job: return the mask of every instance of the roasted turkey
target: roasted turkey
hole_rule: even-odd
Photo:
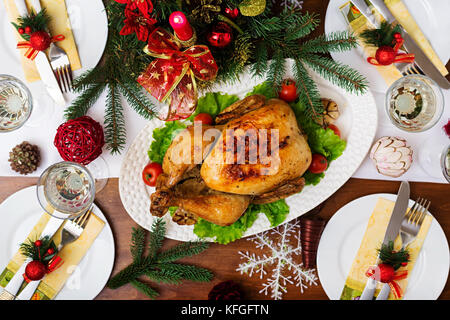
[[[199,217],[221,226],[231,225],[240,218],[251,203],[261,204],[274,202],[301,191],[304,186],[303,175],[311,163],[312,155],[306,137],[302,134],[293,111],[287,103],[277,99],[266,100],[262,95],[252,95],[233,104],[221,112],[216,118],[216,126],[192,126],[179,133],[170,146],[163,161],[163,173],[158,177],[156,191],[151,196],[151,214],[158,216],[165,215],[170,206],[176,206],[195,217]]]

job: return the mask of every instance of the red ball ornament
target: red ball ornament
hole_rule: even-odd
[[[28,263],[25,269],[25,274],[27,278],[33,281],[37,281],[42,279],[45,275],[47,271],[46,267],[42,262],[35,260]]]
[[[53,248],[49,248],[47,251],[47,254],[52,255],[50,254],[54,254],[55,250]]]
[[[52,40],[50,36],[47,32],[43,31],[37,31],[33,33],[32,33],[30,37],[30,44],[32,48],[39,51],[43,51],[47,49],[50,45]]]
[[[239,14],[239,10],[236,8],[233,9],[229,8],[225,8],[224,13],[225,11],[225,13],[229,18],[233,19],[237,18]]]
[[[36,247],[40,247],[42,245],[42,241],[40,240],[36,240],[34,243],[34,244]]]
[[[207,34],[207,39],[210,44],[215,47],[221,48],[225,47],[230,44],[233,38],[233,31],[232,29],[227,23],[223,22],[219,22],[217,25],[213,26],[211,32]]]
[[[32,31],[31,27],[27,26],[26,26],[24,30],[25,33],[30,34]]]
[[[66,161],[71,161],[86,165],[96,159],[102,152],[102,148],[104,145],[104,135],[102,126],[97,122],[88,116],[84,116],[68,121],[59,126],[54,140],[54,144],[62,158]]]
[[[387,283],[391,282],[394,276],[395,271],[392,265],[382,263],[378,265],[379,275],[379,281],[383,283]]]
[[[19,28],[18,30],[19,34],[24,34],[25,32],[24,28]]]
[[[383,46],[379,48],[378,48],[375,55],[375,59],[377,60],[379,64],[384,65],[389,65],[393,63],[394,63],[397,54],[393,48],[389,46]]]

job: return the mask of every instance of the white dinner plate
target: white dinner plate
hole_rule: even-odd
[[[320,281],[328,297],[335,300],[340,298],[347,276],[360,245],[366,229],[368,221],[377,202],[380,197],[390,200],[395,201],[398,196],[393,194],[373,194],[356,199],[339,209],[329,221],[322,235],[319,245],[317,256],[317,268]],[[444,232],[438,222],[433,218],[429,231],[408,282],[408,286],[404,296],[405,300],[433,300],[438,298],[447,282],[450,261],[448,243]],[[414,201],[410,200],[409,206],[413,205]]]
[[[450,42],[447,37],[450,31],[450,19],[447,18],[450,11],[450,0],[402,0],[440,58],[446,64],[450,57]],[[388,87],[386,83],[374,67],[370,67],[365,58],[361,48],[357,48],[347,52],[335,52],[331,54],[334,59],[356,69],[364,75],[370,82],[371,89],[380,92],[386,92]],[[348,26],[343,15],[339,12],[339,7],[349,0],[330,0],[326,13],[325,24],[325,32],[328,33],[339,31],[348,30]]]
[[[108,33],[108,24],[107,17],[104,5],[101,0],[65,0],[70,21],[82,66],[80,70],[74,71],[74,76],[78,76],[85,71],[95,67],[102,56],[106,44]],[[0,3],[0,58],[0,73],[12,75],[20,79],[25,82],[20,60],[20,53],[16,48],[17,42],[3,2]],[[26,84],[30,89],[34,98],[39,97],[47,93],[41,81]],[[73,96],[67,95],[66,101],[69,101]],[[49,103],[47,99],[41,101]]]
[[[357,95],[351,94],[327,81],[311,71],[322,97],[334,100],[339,106],[341,114],[336,123],[341,130],[342,138],[347,141],[347,146],[342,156],[332,162],[326,172],[324,177],[318,185],[305,187],[302,192],[286,199],[291,211],[285,221],[285,223],[311,210],[325,200],[340,188],[352,175],[357,169],[365,157],[372,144],[377,129],[377,110],[372,94],[368,92],[363,95]],[[152,120],[137,136],[128,150],[123,160],[119,180],[119,189],[122,202],[129,215],[141,226],[150,230],[154,217],[149,213],[150,201],[149,196],[155,189],[146,186],[142,180],[141,173],[144,167],[149,161],[147,152],[152,141],[152,133],[154,129],[165,125],[162,121]],[[239,82],[232,85],[216,85],[211,91],[225,92],[229,94],[235,94],[242,98],[258,84],[262,82],[264,78],[255,78],[247,71],[242,74]],[[172,222],[169,215],[165,215],[168,227],[166,237],[182,241],[196,240],[196,236],[193,232],[193,226],[180,226]],[[243,237],[256,234],[271,228],[270,224],[265,215],[261,214],[252,227],[247,230]],[[287,60],[286,70],[291,71],[293,60]],[[293,74],[287,73],[285,77],[290,78]]]
[[[109,224],[104,215],[98,207],[94,205],[94,213],[105,222],[105,226],[94,242],[91,247],[78,266],[67,280],[65,285],[60,292],[55,298],[57,300],[87,300],[94,299],[106,285],[112,270],[114,262],[115,251],[113,234]],[[38,202],[36,194],[36,186],[32,186],[21,190],[8,197],[4,202],[0,204],[0,219],[2,227],[0,234],[0,242],[1,246],[0,255],[0,267],[2,271],[13,255],[18,250],[19,246],[26,238],[30,231],[42,215],[43,211]]]

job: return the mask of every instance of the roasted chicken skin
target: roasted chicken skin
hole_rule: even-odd
[[[302,134],[299,128],[294,113],[288,104],[280,100],[273,99],[268,101],[262,107],[251,111],[227,123],[222,130],[222,134],[201,167],[201,175],[207,186],[212,189],[229,193],[247,195],[259,195],[270,191],[282,185],[286,182],[302,176],[308,168],[312,159],[312,154],[306,139]],[[260,135],[261,129],[266,129],[267,135]],[[250,143],[249,135],[258,143]],[[256,132],[256,140],[252,132]],[[267,156],[263,158],[264,150]]]

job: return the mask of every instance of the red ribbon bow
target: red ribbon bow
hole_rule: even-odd
[[[27,48],[29,49],[25,52],[24,56],[31,60],[34,60],[38,53],[39,52],[41,52],[38,50],[33,48],[30,41],[22,41],[17,44],[17,48],[20,49]],[[65,39],[64,35],[60,34],[61,35],[53,36],[51,39],[51,43],[61,41]]]
[[[197,94],[196,79],[207,81],[215,79],[218,69],[217,65],[208,47],[204,45],[195,45],[189,48],[184,51],[180,51],[181,46],[175,39],[173,35],[161,28],[157,28],[150,34],[147,47],[143,50],[148,54],[156,58],[148,67],[146,71],[138,77],[138,82],[152,95],[159,101],[164,101],[169,100],[169,109],[165,120],[170,121],[187,118],[195,111],[197,100]]]
[[[403,271],[398,271],[394,273],[394,276],[389,280],[391,281],[387,282],[391,289],[396,299],[398,299],[402,298],[403,294],[403,292],[400,286],[396,281],[404,279],[406,279],[408,275],[408,271],[406,270],[401,270]],[[366,272],[366,276],[375,280],[380,281],[380,274],[378,266],[371,266]]]

